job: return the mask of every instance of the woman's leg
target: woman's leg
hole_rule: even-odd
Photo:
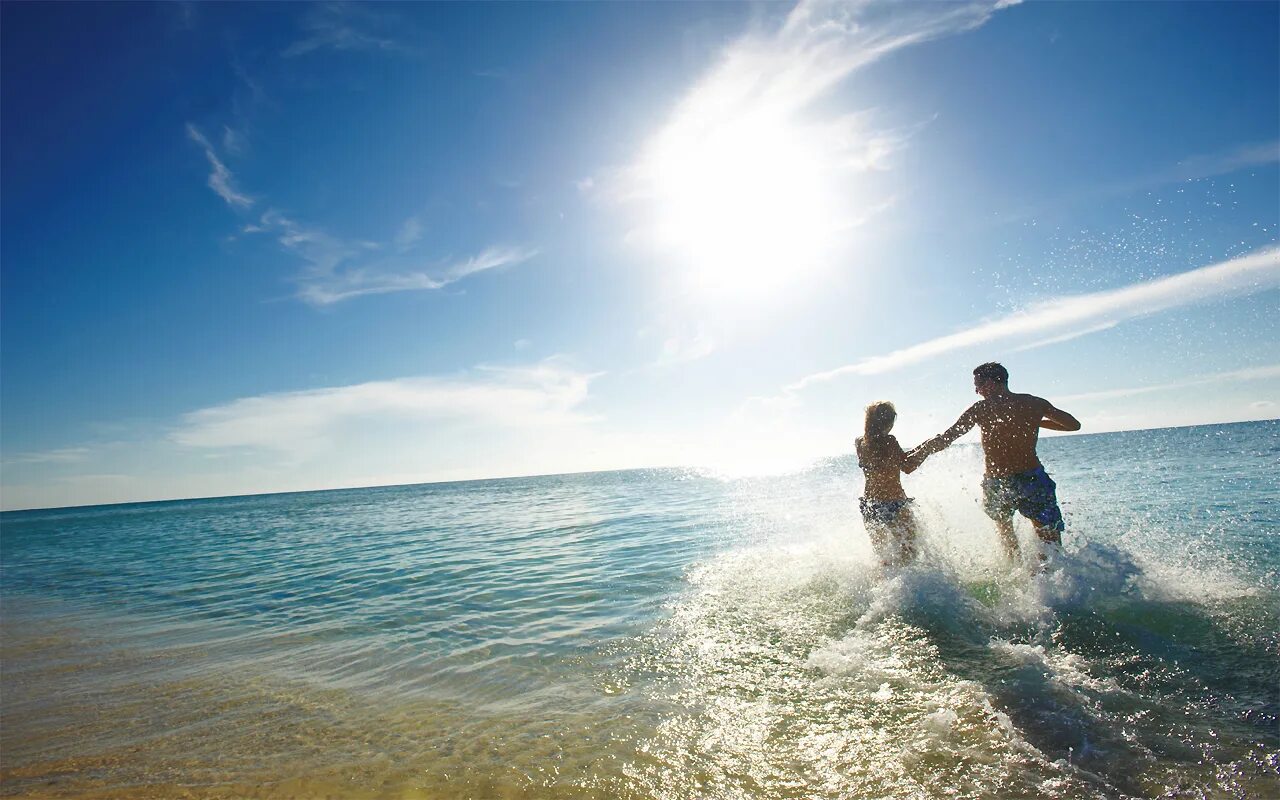
[[[919,525],[910,507],[906,506],[899,510],[893,529],[894,536],[902,564],[908,564],[914,562],[918,555],[918,545]]]

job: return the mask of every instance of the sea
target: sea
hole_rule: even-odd
[[[1067,524],[1063,547],[1041,570],[1031,527],[1019,520],[1024,558],[1008,562],[980,503],[981,452],[955,445],[903,480],[924,526],[920,559],[904,569],[878,566],[856,507],[862,479],[851,457],[828,459],[794,473],[743,478],[685,469],[659,469],[13,512],[0,517],[0,795],[25,797],[238,798],[1280,798],[1280,420],[1223,425],[1059,437],[1041,441],[1041,458],[1056,481]]]

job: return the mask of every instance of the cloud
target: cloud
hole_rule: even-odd
[[[440,289],[475,273],[525,262],[538,252],[531,247],[501,243],[490,244],[473,255],[457,260],[441,259],[424,265],[425,258],[413,252],[423,237],[423,223],[415,216],[405,220],[389,243],[339,237],[321,227],[294,218],[241,191],[210,139],[193,123],[186,124],[186,135],[203,149],[211,168],[207,185],[231,207],[244,211],[257,207],[266,208],[255,221],[240,225],[240,233],[273,237],[279,245],[305,263],[295,280],[298,286],[297,298],[314,305],[329,305],[355,297],[403,291]],[[289,46],[283,55],[296,56],[323,48],[405,50],[393,39],[370,32],[400,24],[391,16],[374,12],[368,6],[332,3],[312,7],[302,22],[311,35]],[[222,125],[221,138],[223,152],[242,153],[247,147],[243,119],[239,125]],[[249,88],[253,102],[267,101],[263,87],[250,76],[233,52],[232,67],[238,78]]]
[[[223,130],[222,144],[225,151],[238,155],[244,153],[247,146],[245,134],[228,126],[224,125]]]
[[[375,28],[387,28],[393,23],[390,18],[374,14],[367,6],[342,3],[329,3],[312,8],[302,21],[302,26],[307,32],[306,37],[291,44],[281,52],[282,57],[291,58],[326,49],[341,51],[403,51],[408,48],[390,37],[373,32]]]
[[[785,388],[790,392],[846,375],[871,375],[891,371],[953,351],[998,342],[1017,347],[1032,337],[1046,335],[1051,336],[1029,346],[1041,346],[1110,327],[1118,322],[1189,304],[1225,297],[1259,292],[1280,287],[1280,248],[1269,248],[1255,253],[1186,272],[1117,289],[1066,297],[1036,304],[1000,319],[988,321],[965,330],[806,377]]]
[[[267,233],[275,236],[280,245],[306,261],[308,266],[302,277],[304,280],[332,275],[343,263],[360,256],[364,248],[331,235],[321,229],[300,223],[274,209],[269,209],[261,215],[259,225],[244,227],[245,232]]]
[[[421,223],[417,217],[410,217],[403,222],[396,235],[394,241],[397,247],[402,250],[407,249],[420,240],[423,234],[423,228]]]
[[[534,248],[512,245],[496,245],[485,248],[477,254],[451,263],[445,262],[425,267],[409,266],[404,251],[413,245],[410,239],[419,235],[416,220],[410,219],[397,235],[399,253],[390,258],[380,255],[381,243],[338,238],[319,228],[301,223],[274,209],[267,209],[257,223],[243,227],[241,232],[271,235],[285,249],[305,261],[307,265],[295,279],[299,286],[297,296],[305,302],[319,306],[330,305],[360,296],[418,290],[437,290],[480,272],[521,263],[533,258],[539,252]]]
[[[273,208],[267,208],[256,222],[242,225],[240,233],[272,235],[282,247],[302,259],[307,265],[297,277],[299,298],[314,305],[329,305],[359,296],[403,291],[440,289],[476,273],[527,261],[538,253],[534,248],[511,245],[491,245],[477,254],[453,263],[440,263],[425,268],[407,263],[407,254],[422,237],[422,225],[416,217],[407,218],[394,238],[396,255],[389,259],[381,254],[383,243],[337,237],[318,227],[300,222]],[[212,168],[207,184],[231,206],[244,210],[251,208],[256,201],[235,188],[232,174],[218,157],[213,146],[194,124],[186,125],[188,137],[202,147]],[[224,126],[224,138],[230,148],[240,144],[237,132]]]
[[[261,81],[251,75],[242,62],[238,54],[233,50],[231,56],[231,67],[234,74],[248,91],[248,101],[253,104],[261,104],[269,102],[269,98]],[[238,97],[233,97],[233,105],[239,108],[242,103],[238,102]]]
[[[810,145],[820,148],[819,161],[828,166],[856,171],[883,169],[889,156],[902,145],[902,132],[869,130],[864,114],[847,114],[834,117],[809,114],[813,105],[853,72],[899,49],[981,26],[1000,4],[989,2],[964,2],[945,4],[842,3],[802,0],[792,9],[779,29],[771,33],[747,35],[730,45],[714,67],[681,100],[664,126],[649,144],[648,151],[637,168],[641,173],[653,169],[655,152],[675,146],[707,147],[732,143],[743,128],[781,120],[806,127]],[[639,175],[641,185],[650,176]]]
[[[498,246],[488,248],[476,255],[444,267],[430,270],[389,271],[361,268],[340,270],[304,278],[300,298],[317,305],[327,305],[360,296],[411,290],[432,290],[442,288],[479,272],[521,263],[537,256],[537,251],[529,248]]]
[[[244,398],[187,414],[169,439],[183,446],[202,448],[258,448],[296,456],[310,455],[323,448],[342,425],[362,420],[466,420],[517,429],[580,424],[591,419],[575,410],[587,399],[589,384],[598,374],[577,371],[555,358],[522,367],[478,367],[472,374],[455,378],[426,377],[401,379]]]
[[[867,2],[855,3],[815,2],[803,0],[792,9],[781,28],[773,35],[744,37],[728,49],[717,68],[698,84],[677,110],[673,123],[699,125],[718,120],[725,110],[762,106],[797,111],[808,106],[855,70],[901,48],[982,25],[997,6],[988,2],[971,2],[932,6]]]
[[[207,182],[209,187],[231,206],[241,209],[249,209],[254,203],[254,199],[240,192],[235,188],[232,174],[219,158],[210,142],[193,123],[187,123],[186,130],[189,138],[203,149],[212,169]]]
[[[1114,389],[1063,396],[1055,399],[1067,403],[1110,399],[1182,389],[1200,385],[1273,379],[1280,378],[1280,364],[1268,366],[1244,369],[1192,377],[1181,381],[1137,387]]]
[[[650,215],[627,238],[653,244],[689,262],[694,271],[713,271],[717,290],[724,288],[724,275],[738,275],[752,284],[791,281],[798,267],[826,262],[839,235],[855,226],[886,199],[868,175],[885,171],[921,124],[895,128],[873,125],[871,113],[831,111],[826,101],[840,83],[857,70],[903,48],[979,27],[996,11],[996,2],[918,3],[800,1],[775,30],[749,33],[728,46],[716,63],[679,101],[663,125],[647,142],[632,164],[600,179],[600,195],[617,201],[646,203]]]
[[[15,464],[68,464],[84,462],[91,454],[92,450],[87,447],[68,447],[43,451],[18,454],[10,458],[5,459],[6,463]]]

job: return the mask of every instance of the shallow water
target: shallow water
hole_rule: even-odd
[[[850,461],[838,459],[796,474],[733,481],[674,469],[11,513],[0,516],[0,589],[3,659],[0,794],[33,796],[706,797],[1280,797],[1280,422],[1052,438],[1040,448],[1069,519],[1064,553],[1043,576],[1004,561],[977,498],[981,456],[974,447],[954,447],[905,480],[927,529],[920,563],[885,574],[875,567],[855,505],[861,479]],[[1031,562],[1030,530],[1019,527]]]

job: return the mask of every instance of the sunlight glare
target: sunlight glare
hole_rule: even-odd
[[[660,248],[677,258],[693,291],[722,297],[757,298],[772,294],[788,284],[815,273],[829,253],[836,230],[836,199],[822,154],[826,150],[813,134],[782,115],[759,110],[697,124],[677,124],[667,129],[654,143],[647,164],[655,202],[655,239]]]

